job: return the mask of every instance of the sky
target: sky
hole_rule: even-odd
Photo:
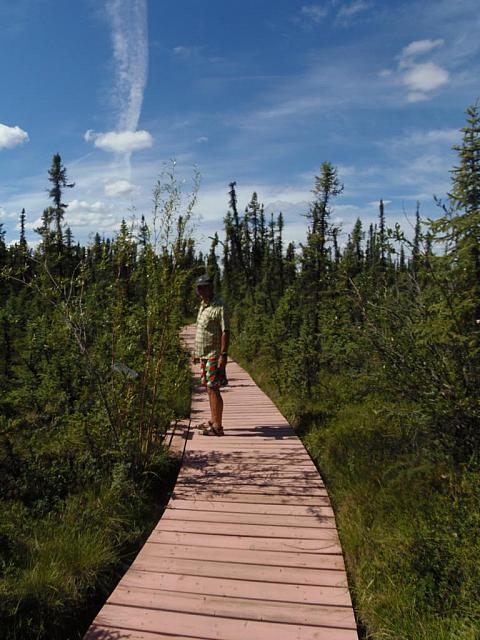
[[[326,0],[312,3],[294,0],[177,0],[173,3],[162,0],[0,0],[0,218],[9,244],[18,240],[20,210],[26,208],[27,238],[32,245],[38,242],[37,226],[48,201],[48,172],[53,154],[59,152],[75,187],[66,191],[64,199],[69,205],[64,218],[77,241],[88,242],[96,232],[112,238],[122,218],[151,216],[153,186],[173,160],[185,193],[190,190],[195,166],[201,174],[195,233],[199,248],[206,248],[214,231],[220,232],[228,204],[228,184],[235,180],[241,210],[256,190],[268,213],[284,212],[286,241],[301,242],[305,238],[311,190],[322,161],[336,165],[345,190],[335,201],[331,218],[342,227],[342,243],[358,216],[366,226],[377,219],[379,198],[385,201],[388,224],[400,223],[409,234],[417,200],[425,217],[439,215],[432,196],[446,196],[456,156],[451,146],[460,143],[465,109],[480,96],[480,14],[476,0]]]

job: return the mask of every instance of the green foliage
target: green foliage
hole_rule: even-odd
[[[449,460],[425,457],[422,444],[428,436],[428,425],[422,422],[415,404],[395,402],[387,405],[384,397],[367,397],[360,402],[346,405],[321,429],[313,428],[306,437],[306,445],[319,464],[330,488],[358,610],[373,638],[398,638],[419,639],[475,637],[480,619],[478,600],[480,573],[475,559],[479,551],[478,530],[480,515],[478,508],[480,470],[456,471]]]
[[[194,255],[191,234],[192,211],[199,185],[195,176],[193,192],[185,198],[175,174],[174,163],[161,175],[154,188],[153,224],[123,221],[113,239],[96,238],[88,248],[63,241],[62,221],[66,206],[62,201],[62,189],[70,186],[58,153],[49,172],[54,207],[46,210],[40,246],[33,252],[23,242],[8,249],[1,257],[0,348],[0,637],[9,640],[80,638],[98,601],[103,601],[131,559],[131,555],[158,518],[177,468],[163,443],[170,423],[186,415],[189,409],[190,379],[187,354],[179,341],[179,330],[189,306],[195,270],[203,269]],[[56,214],[57,234],[49,228]]]

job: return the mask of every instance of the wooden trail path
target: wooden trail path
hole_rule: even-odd
[[[225,437],[207,437],[193,430],[194,425],[210,418],[208,398],[204,388],[196,385],[192,399],[192,428],[183,435],[187,437],[184,460],[174,492],[162,517],[132,564],[92,623],[83,640],[159,640],[356,640],[358,636],[333,512],[322,480],[299,438],[272,402],[237,363],[230,361],[227,368],[229,386],[223,388]],[[192,347],[195,327],[190,325],[183,332],[184,341]]]

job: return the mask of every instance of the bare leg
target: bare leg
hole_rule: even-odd
[[[223,400],[220,391],[220,387],[207,387],[208,393],[211,412],[212,421],[215,426],[222,427]]]
[[[208,399],[209,401],[211,416],[211,421],[213,424],[214,420],[214,410],[212,400],[212,396],[213,396],[212,392],[212,388],[211,388],[207,386]]]

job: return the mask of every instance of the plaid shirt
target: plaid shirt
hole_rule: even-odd
[[[228,314],[221,299],[215,296],[209,303],[202,300],[198,313],[196,323],[195,356],[201,358],[207,358],[216,357],[220,354],[221,348],[221,336],[223,331],[228,331],[230,327]]]

